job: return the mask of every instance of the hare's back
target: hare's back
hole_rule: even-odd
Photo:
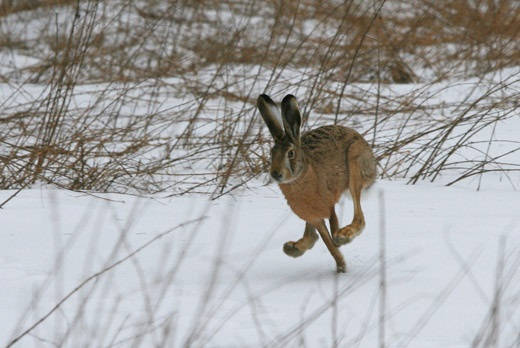
[[[323,126],[304,133],[301,138],[302,148],[305,153],[313,162],[323,164],[329,163],[334,164],[338,161],[345,163],[346,159],[345,154],[352,143],[359,141],[366,143],[360,134],[351,128],[335,125],[328,126]]]
[[[304,134],[301,139],[303,151],[308,159],[316,174],[318,179],[320,190],[324,196],[336,203],[342,193],[348,189],[349,185],[349,168],[348,157],[349,150],[353,150],[360,155],[360,158],[365,158],[369,159],[370,169],[375,162],[372,152],[368,144],[359,133],[352,129],[341,126],[323,126],[310,131]],[[372,176],[362,181],[366,181],[363,186],[368,186],[373,180]]]

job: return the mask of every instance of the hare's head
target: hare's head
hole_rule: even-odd
[[[271,166],[270,171],[271,177],[279,183],[288,183],[298,178],[304,169],[304,160],[300,140],[300,134],[301,118],[296,99],[293,95],[288,95],[283,98],[281,105],[281,120],[283,124],[283,129],[280,123],[280,112],[277,106],[269,96],[263,94],[258,97],[257,106],[273,138],[275,143],[271,151]]]

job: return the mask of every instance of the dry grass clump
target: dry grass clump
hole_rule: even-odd
[[[42,8],[52,8],[56,6],[60,6],[71,5],[77,3],[77,0],[2,0],[0,3],[0,17],[7,16],[19,12],[36,10]]]
[[[456,167],[451,160],[464,148],[473,147],[470,134],[480,143],[482,133],[513,113],[516,94],[513,81],[489,77],[505,69],[518,67],[520,8],[516,1],[460,1],[440,4],[424,0],[405,2],[398,1],[348,2],[301,0],[294,2],[220,1],[131,1],[40,1],[2,2],[0,18],[1,65],[0,79],[5,85],[0,118],[0,188],[21,188],[40,181],[75,190],[142,192],[212,192],[216,197],[244,184],[265,170],[267,163],[266,143],[270,141],[253,118],[255,97],[265,90],[277,96],[289,92],[298,94],[307,128],[325,122],[348,124],[365,131],[378,151],[383,176],[404,176],[414,180],[437,177],[443,170]],[[471,78],[476,79],[474,90],[484,89],[480,97],[471,92],[454,103],[430,102],[440,83],[448,84]],[[484,156],[486,164],[473,158],[463,164],[471,176],[497,161]],[[417,88],[396,95],[384,91],[388,84],[418,82]],[[455,151],[451,146],[454,135],[469,124],[473,132],[455,139]]]

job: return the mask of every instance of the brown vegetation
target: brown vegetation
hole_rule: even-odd
[[[16,2],[4,0],[0,5],[0,55],[4,62],[0,71],[0,81],[4,82],[0,119],[0,189],[25,187],[39,181],[74,190],[113,191],[139,193],[168,192],[174,194],[209,191],[215,198],[240,186],[266,170],[268,137],[254,116],[254,99],[265,90],[276,96],[291,92],[300,100],[304,121],[310,126],[334,122],[357,128],[373,143],[383,177],[402,176],[415,181],[427,178],[434,180],[443,170],[462,166],[466,171],[454,181],[486,172],[490,164],[495,171],[503,167],[499,159],[486,156],[461,163],[452,159],[459,149],[473,146],[472,137],[516,113],[518,93],[508,87],[520,79],[518,74],[494,81],[490,76],[507,68],[518,68],[520,59],[520,7],[516,1],[459,1],[439,3],[427,0],[409,1],[346,2],[301,0],[295,2],[234,0],[162,1],[37,0]],[[434,103],[430,100],[444,82],[446,89],[464,79],[472,79],[474,88],[455,103]],[[404,84],[412,82],[420,84],[398,95],[381,92],[382,87],[391,83]],[[459,126],[470,131],[454,136]],[[485,90],[476,97],[473,90]]]

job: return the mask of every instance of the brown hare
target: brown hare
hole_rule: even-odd
[[[274,146],[271,151],[271,162],[270,175],[278,184],[293,212],[306,222],[303,236],[300,240],[285,242],[283,249],[286,254],[292,257],[299,257],[314,245],[318,238],[316,229],[336,262],[338,272],[346,272],[346,266],[342,255],[337,247],[350,242],[361,233],[365,225],[365,221],[360,202],[361,191],[372,184],[376,177],[376,161],[370,147],[360,134],[352,129],[336,125],[325,126],[314,129],[300,136],[301,118],[296,99],[293,95],[288,95],[281,101],[281,120],[284,127],[280,124],[279,109],[269,96],[263,94],[258,97],[257,106],[274,140]],[[334,206],[346,190],[350,191],[353,200],[354,212],[352,223],[342,228],[339,227]],[[329,235],[324,219],[329,219],[331,234]]]

